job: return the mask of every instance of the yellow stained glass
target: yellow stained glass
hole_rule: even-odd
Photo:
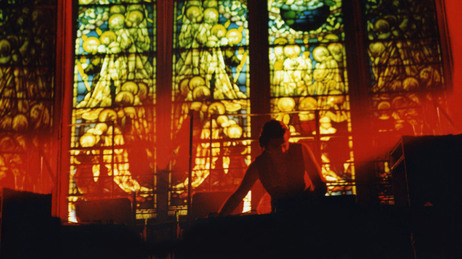
[[[274,118],[282,121],[290,127],[293,141],[301,141],[307,143],[317,152],[324,175],[329,182],[328,195],[349,194],[355,194],[353,156],[351,144],[351,121],[345,50],[342,11],[342,1],[302,1],[268,0],[269,24],[269,54],[271,79],[271,112]]]
[[[172,186],[174,190],[171,195],[170,205],[174,206],[184,204],[184,198],[189,184],[187,159],[189,155],[183,151],[188,149],[189,142],[187,137],[183,137],[188,130],[191,117],[195,126],[191,187],[200,190],[230,190],[235,188],[236,178],[240,180],[245,169],[245,160],[250,155],[249,150],[250,123],[250,118],[245,115],[250,113],[249,89],[249,55],[248,50],[249,38],[246,1],[210,1],[176,1],[175,7],[172,99],[173,103],[172,120],[172,140],[184,139],[174,143],[173,150],[180,150],[175,155],[172,162]],[[193,111],[194,117],[189,116]]]
[[[155,164],[154,138],[155,134],[156,56],[156,4],[143,1],[128,4],[112,3],[93,3],[89,5],[84,1],[79,1],[78,11],[75,50],[74,84],[71,134],[71,159],[70,196],[88,200],[102,198],[127,197],[131,199],[135,194],[137,202],[151,200],[151,205],[147,209],[154,213],[155,206],[153,199]]]

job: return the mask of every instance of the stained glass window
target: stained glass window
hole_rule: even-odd
[[[0,5],[0,168],[0,186],[20,190],[44,193],[51,193],[55,172],[51,169],[50,163],[54,160],[52,153],[53,148],[53,112],[55,83],[56,13],[56,1],[12,1]]]
[[[75,46],[75,58],[71,136],[71,165],[69,193],[70,209],[70,219],[73,215],[73,201],[120,197],[136,198],[138,212],[153,215],[155,208],[153,193],[154,183],[155,143],[155,121],[156,117],[154,112],[156,89],[156,8],[155,1],[90,1],[80,0],[78,7],[77,26]]]
[[[375,116],[379,126],[378,131],[392,131],[414,135],[421,135],[425,133],[435,133],[436,128],[431,125],[428,116],[433,113],[427,112],[434,109],[433,104],[439,102],[434,90],[443,90],[444,84],[442,62],[437,23],[434,2],[429,0],[425,1],[386,1],[370,0],[364,2],[365,16],[367,24],[368,42],[368,52],[370,60],[371,78],[370,92],[373,97]],[[426,107],[428,100],[431,105]]]
[[[269,22],[269,51],[271,82],[271,110],[274,118],[284,121],[290,128],[292,135],[292,140],[306,142],[317,154],[322,165],[323,174],[329,182],[328,195],[349,194],[354,194],[354,172],[352,146],[350,108],[348,85],[346,73],[345,37],[342,13],[342,1],[326,1],[316,0],[304,1],[268,0]]]
[[[250,117],[245,115],[250,114],[249,87],[249,38],[246,1],[229,0],[217,1],[207,0],[205,1],[176,1],[175,7],[172,100],[173,105],[172,114],[172,139],[181,143],[174,143],[174,149],[180,151],[173,157],[170,202],[170,210],[185,208],[185,194],[189,185],[188,138],[181,138],[189,129],[191,119],[190,115],[193,111],[194,135],[191,186],[195,191],[206,190],[233,190],[240,181],[249,160]]]
[[[379,134],[375,142],[377,150],[390,150],[390,142],[396,143],[400,135],[408,135],[439,134],[442,126],[446,120],[445,116],[437,114],[437,110],[443,114],[446,110],[444,95],[445,81],[443,70],[443,61],[438,26],[437,15],[434,1],[430,0],[418,1],[397,1],[370,0],[363,1],[364,19],[366,23],[367,41],[367,51],[369,59],[370,77],[369,93],[371,97],[374,131]],[[378,178],[385,183],[391,179],[391,173],[386,162],[377,162]],[[391,198],[391,191],[384,188],[379,193],[379,199],[385,203]]]
[[[168,175],[165,179],[168,183],[168,212],[185,214],[188,192],[215,191],[229,192],[237,187],[251,159],[251,126],[252,118],[250,94],[249,34],[262,32],[249,30],[247,0],[173,0],[173,34],[161,37],[172,37],[172,48],[157,54],[156,1],[80,0],[77,5],[74,78],[71,130],[71,166],[69,188],[70,213],[73,217],[73,202],[108,197],[135,197],[138,217],[153,217],[158,211],[155,194],[159,193],[158,158],[168,157]],[[322,165],[323,174],[329,180],[328,195],[356,194],[351,106],[355,105],[347,74],[347,60],[346,47],[343,0],[268,0],[268,50],[270,86],[258,85],[258,89],[269,87],[271,99],[260,102],[270,102],[270,115],[288,124],[292,134],[292,141],[306,143],[314,150]],[[433,0],[416,1],[366,0],[353,2],[362,7],[365,35],[369,66],[370,84],[366,85],[369,95],[375,120],[371,123],[379,133],[404,134],[421,134],[432,131],[429,122],[433,119],[435,107],[444,107],[444,100],[430,91],[444,88],[442,61]],[[172,84],[158,85],[156,76],[158,56],[172,62],[171,73],[161,75],[161,80]],[[170,147],[160,146],[157,138],[166,134],[158,134],[160,112],[167,113],[168,121],[163,130],[169,133]],[[386,161],[378,161],[375,165],[382,179],[388,179],[390,170]],[[160,90],[169,92],[168,108],[158,106],[156,99],[161,101]],[[9,125],[6,116],[1,125]],[[2,67],[2,73],[13,73]],[[2,102],[8,103],[8,98],[2,98]],[[10,113],[12,122],[16,113]],[[5,44],[3,33],[0,43]],[[161,17],[171,15],[166,11]]]

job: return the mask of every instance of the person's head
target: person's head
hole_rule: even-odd
[[[280,151],[284,152],[288,150],[290,134],[288,127],[282,122],[277,120],[273,119],[267,122],[266,122],[262,129],[259,139],[260,146],[266,150],[271,151]]]

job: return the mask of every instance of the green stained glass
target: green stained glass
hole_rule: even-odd
[[[317,0],[303,1],[268,0],[269,24],[269,39],[270,51],[269,55],[271,83],[271,110],[273,117],[282,121],[288,125],[291,131],[293,141],[302,141],[308,143],[319,155],[324,175],[331,183],[328,191],[329,195],[344,194],[351,194],[355,193],[353,182],[354,178],[353,156],[351,150],[351,120],[349,104],[348,87],[346,76],[346,57],[345,53],[342,11],[342,1],[323,1]]]
[[[151,3],[155,3],[155,0],[79,0],[78,2],[80,6],[89,5],[103,5],[122,4],[136,4]]]
[[[96,197],[130,197],[134,191],[143,199],[152,194],[154,178],[154,153],[156,76],[156,2],[138,1],[79,1],[75,47],[75,58],[73,96],[71,156],[71,179],[69,192],[72,200],[73,195],[82,195],[87,198]]]
[[[197,137],[198,141],[209,143],[200,145],[194,151],[195,155],[192,184],[194,188],[205,186],[205,182],[212,183],[207,186],[213,186],[214,173],[219,171],[227,174],[228,170],[234,163],[235,159],[224,153],[231,152],[227,146],[239,145],[243,147],[242,158],[249,154],[243,139],[248,138],[250,133],[249,117],[244,116],[250,112],[249,91],[249,55],[248,46],[249,42],[246,1],[210,1],[176,1],[175,7],[172,99],[173,103],[172,119],[173,123],[173,139],[178,139],[183,129],[188,127],[187,118],[191,111],[196,111],[198,120],[197,126],[198,130]],[[178,161],[173,169],[173,186],[180,193],[184,192],[188,182],[185,178],[187,166],[181,166],[181,160],[186,161],[178,156],[174,159]],[[234,188],[234,180],[230,180],[233,184],[219,187],[226,189]],[[180,145],[188,145],[186,141]],[[216,184],[224,184],[218,180]]]

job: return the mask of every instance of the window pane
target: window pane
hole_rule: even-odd
[[[371,81],[370,92],[373,97],[375,116],[379,132],[394,132],[402,134],[420,135],[424,133],[436,133],[434,125],[429,124],[432,120],[433,100],[436,104],[441,101],[434,95],[430,94],[444,88],[442,61],[434,2],[430,0],[420,1],[401,1],[387,2],[374,0],[364,1],[365,16],[367,24],[368,42],[368,52],[370,60],[370,69]]]
[[[74,202],[80,197],[87,199],[110,197],[133,197],[134,191],[139,199],[152,203],[147,209],[154,213],[153,185],[154,181],[154,156],[155,116],[154,112],[156,88],[156,2],[132,1],[128,4],[123,1],[100,1],[96,4],[86,5],[88,1],[81,0],[78,9],[77,27],[75,47],[75,58],[71,139],[71,162],[70,201]],[[72,203],[70,207],[72,216]]]
[[[173,83],[172,139],[178,142],[173,144],[179,151],[174,159],[171,185],[174,190],[171,194],[170,204],[171,208],[184,208],[185,201],[184,196],[188,183],[188,154],[189,138],[184,134],[189,132],[188,114],[195,110],[195,122],[192,179],[191,186],[197,190],[230,190],[235,188],[236,182],[240,181],[249,158],[249,151],[250,119],[247,115],[250,111],[249,92],[249,63],[247,11],[246,1],[230,0],[232,1],[176,1],[174,24]]]
[[[330,181],[328,195],[349,194],[355,194],[353,183],[354,175],[352,148],[350,108],[346,72],[346,61],[341,1],[300,1],[268,0],[271,88],[271,111],[276,119],[284,121],[290,128],[293,141],[303,141],[310,145],[322,162],[323,175]]]
[[[376,150],[389,150],[397,143],[400,136],[405,135],[439,134],[445,119],[438,114],[437,110],[446,111],[446,106],[443,91],[445,87],[445,80],[443,74],[442,56],[440,46],[436,8],[433,0],[411,1],[388,1],[368,0],[362,2],[364,19],[366,24],[370,82],[369,91],[372,101],[373,124],[376,136],[374,143]],[[379,198],[382,203],[393,203],[391,188],[391,171],[387,161],[376,161],[376,172],[382,188],[379,192]]]
[[[53,173],[46,165],[51,163],[50,158],[54,157],[52,143],[54,105],[56,45],[56,1],[35,1],[35,5],[30,1],[11,1],[2,1],[0,8],[0,186],[13,189],[43,193],[50,193],[53,186]]]

